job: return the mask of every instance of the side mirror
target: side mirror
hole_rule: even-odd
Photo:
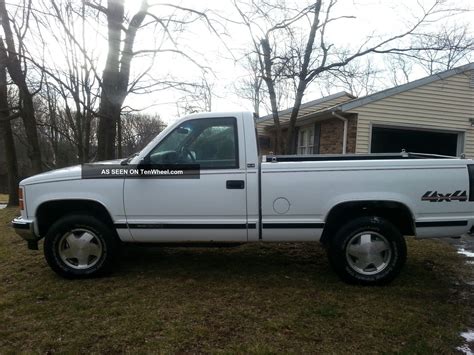
[[[137,168],[139,169],[146,168],[149,164],[150,166],[150,158],[151,157],[147,156],[145,157],[138,163]]]
[[[180,128],[177,128],[176,132],[180,134],[187,134],[189,133],[189,129],[182,127],[178,127]]]

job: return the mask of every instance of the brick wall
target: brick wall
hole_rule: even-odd
[[[356,151],[356,147],[357,127],[357,115],[352,115],[352,117],[349,117],[348,127],[347,148],[347,153],[355,153]]]
[[[343,140],[344,122],[337,118],[332,118],[321,122],[320,145],[319,154],[342,154]],[[348,124],[348,132],[346,152],[349,153],[355,153],[357,124],[357,117],[350,117]]]

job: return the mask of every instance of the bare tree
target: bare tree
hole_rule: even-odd
[[[61,1],[58,5],[55,0],[50,0],[49,3],[53,8],[52,16],[48,16],[47,21],[43,21],[43,27],[62,48],[63,60],[58,65],[54,61],[48,68],[44,65],[39,68],[47,74],[50,79],[45,91],[47,102],[54,94],[57,99],[56,93],[61,99],[61,106],[67,120],[72,133],[72,139],[76,148],[78,161],[82,163],[91,160],[91,146],[93,134],[92,125],[96,115],[96,101],[99,97],[100,85],[96,67],[97,60],[92,49],[87,48],[88,37],[91,34],[86,34],[86,5],[82,3],[78,5],[72,0]],[[54,118],[54,113],[50,111],[50,117]],[[50,105],[49,110],[54,108]],[[48,6],[44,5],[45,10]]]
[[[124,113],[122,118],[123,132],[123,146],[124,156],[128,156],[141,150],[157,135],[164,129],[165,125],[158,115],[153,115],[155,116],[139,113],[133,113]]]
[[[120,119],[121,109],[127,93],[130,74],[130,67],[133,56],[133,47],[137,31],[146,16],[148,9],[148,4],[146,0],[142,1],[140,9],[132,18],[128,27],[126,26],[125,19],[124,0],[108,0],[106,9],[100,5],[96,5],[96,8],[105,13],[107,18],[108,36],[108,52],[105,66],[102,77],[102,89],[99,110],[98,141],[98,159],[100,160],[116,158],[115,147],[117,123]],[[125,38],[122,39],[122,31],[125,31]],[[124,43],[123,49],[121,46],[123,39]]]
[[[323,96],[329,95],[333,92],[334,88],[339,88],[357,97],[359,97],[371,94],[380,88],[379,82],[384,72],[383,68],[378,68],[372,59],[368,57],[365,57],[360,60],[355,60],[349,63],[345,66],[329,72],[320,74],[319,86]]]
[[[8,206],[14,206],[18,205],[19,199],[17,187],[18,185],[18,166],[14,139],[10,121],[20,115],[16,114],[10,114],[11,110],[10,110],[8,101],[7,82],[6,67],[7,69],[7,53],[2,41],[0,39],[0,133],[3,137],[4,149],[5,152],[8,178],[8,189],[9,195]]]
[[[141,8],[131,16],[125,12],[124,0],[108,1],[104,7],[103,0],[87,2],[44,0],[36,2],[25,0],[24,5],[11,5],[16,10],[11,32],[18,37],[18,49],[14,51],[7,49],[8,56],[16,57],[23,72],[24,86],[19,86],[20,102],[33,109],[36,129],[41,130],[41,135],[50,145],[51,152],[46,152],[48,168],[56,166],[61,147],[72,145],[77,153],[77,161],[83,162],[93,158],[95,124],[99,121],[97,132],[98,153],[95,159],[106,159],[117,155],[122,156],[122,117],[124,101],[129,94],[148,94],[156,90],[178,89],[188,91],[193,87],[193,94],[204,99],[204,108],[210,110],[212,103],[212,85],[207,79],[200,83],[188,83],[180,79],[152,77],[151,72],[158,54],[165,53],[179,56],[198,66],[201,70],[205,69],[194,57],[179,49],[176,39],[179,33],[188,25],[201,22],[215,34],[219,34],[204,12],[172,4],[156,4],[149,6],[146,0],[140,2]],[[99,74],[96,68],[99,58],[90,37],[94,32],[100,41],[104,37],[96,18],[98,14],[105,14],[108,32],[106,40],[109,45],[104,71]],[[149,48],[134,49],[138,31],[145,29],[152,39],[146,41]],[[39,85],[29,98],[23,99],[24,89],[36,81]],[[154,6],[171,10],[158,17],[149,10]],[[132,61],[135,57],[142,64],[149,61],[132,72]],[[31,15],[28,21],[21,22],[17,11]],[[25,40],[26,31],[32,24],[37,26],[30,32]],[[33,150],[38,154],[45,150],[44,146]],[[22,140],[27,143],[33,141],[29,138]],[[55,53],[50,52],[49,47],[55,48]],[[24,121],[31,116],[22,115]],[[26,133],[30,132],[25,124]],[[95,21],[97,26],[90,26]],[[34,111],[36,104],[38,112]]]
[[[84,157],[80,155],[81,151],[77,138],[76,127],[72,123],[77,115],[72,111],[70,106],[64,104],[65,101],[63,95],[58,88],[55,83],[50,83],[46,77],[43,89],[36,97],[35,103],[38,121],[38,126],[41,140],[48,144],[43,145],[44,154],[43,164],[50,168],[56,168],[78,163],[84,162]]]
[[[159,53],[173,53],[182,57],[194,64],[200,66],[193,56],[180,49],[174,37],[175,33],[169,27],[173,25],[177,26],[178,32],[183,30],[183,27],[199,20],[206,24],[211,31],[219,35],[214,26],[204,12],[170,3],[159,3],[152,5],[157,8],[168,8],[172,10],[172,15],[159,16],[150,11],[151,7],[146,0],[141,0],[139,10],[129,18],[125,13],[124,0],[108,0],[106,8],[102,5],[100,0],[93,2],[86,2],[89,6],[106,15],[108,32],[108,52],[105,66],[102,76],[100,104],[98,113],[99,121],[97,136],[98,140],[98,159],[110,159],[116,157],[115,147],[117,127],[121,116],[121,110],[128,93],[139,90],[138,84],[148,73],[152,66],[146,68],[144,72],[137,75],[135,79],[131,79],[131,63],[134,58],[145,55],[155,55]],[[161,36],[160,46],[138,50],[134,50],[138,30],[149,26],[152,23],[161,29]],[[160,80],[155,80],[156,82],[144,87],[148,90],[161,84]],[[183,13],[182,19],[177,17],[176,13]],[[150,18],[149,22],[145,22],[145,18]],[[165,47],[168,43],[170,47]],[[121,131],[119,126],[119,136]]]
[[[389,77],[392,85],[395,86],[401,85],[409,82],[413,71],[413,67],[414,63],[410,58],[403,54],[397,54],[395,55],[390,55],[386,60],[386,66],[388,67]]]
[[[244,67],[248,74],[240,80],[234,85],[234,89],[237,95],[243,99],[250,101],[252,105],[254,113],[259,117],[260,115],[260,107],[263,103],[263,93],[262,86],[263,82],[259,66],[258,59],[254,53],[247,53],[244,58]]]
[[[287,68],[290,62],[294,61],[296,58],[292,57],[285,40],[292,39],[293,35],[290,27],[311,13],[312,6],[299,10],[288,7],[284,2],[273,5],[263,1],[255,0],[251,2],[250,8],[244,9],[244,3],[234,0],[234,5],[240,15],[250,34],[252,41],[254,51],[257,55],[259,66],[261,76],[267,87],[268,95],[276,133],[274,151],[278,154],[287,150],[283,139],[279,116],[279,109],[277,97],[277,83],[283,81],[288,76],[287,72]],[[321,7],[321,1],[317,1],[315,11],[318,15]],[[309,40],[314,42],[314,31],[312,29]],[[276,12],[281,16],[274,16]],[[283,49],[279,51],[279,47]]]
[[[33,173],[38,173],[42,171],[42,165],[40,145],[39,143],[33,99],[35,92],[31,91],[27,82],[27,66],[23,55],[24,51],[24,45],[23,40],[29,25],[29,16],[31,9],[31,0],[27,1],[22,7],[23,11],[23,27],[22,31],[16,31],[16,37],[12,30],[11,20],[5,5],[5,0],[0,0],[0,17],[5,38],[4,39],[6,45],[7,57],[6,63],[9,76],[18,88],[19,94],[20,115],[22,119],[28,139],[28,155],[31,161]]]
[[[356,46],[355,49],[339,48],[333,43],[329,43],[327,32],[333,24],[342,19],[354,18],[351,16],[332,17],[332,12],[338,0],[329,0],[323,4],[322,0],[316,0],[307,7],[296,9],[291,7],[284,0],[275,4],[262,0],[252,0],[250,7],[245,10],[242,2],[234,0],[234,4],[251,36],[254,51],[258,55],[262,76],[267,86],[273,116],[277,133],[275,150],[293,154],[296,149],[296,121],[304,95],[309,85],[326,73],[339,71],[353,61],[373,54],[410,53],[421,50],[429,50],[438,51],[446,48],[444,43],[433,42],[426,44],[420,41],[418,45],[406,40],[420,36],[423,24],[438,20],[442,14],[451,14],[452,10],[445,8],[443,0],[433,0],[432,5],[426,8],[419,4],[421,14],[404,30],[399,33],[383,38],[372,36]],[[295,80],[295,96],[285,140],[281,137],[281,128],[278,115],[278,106],[276,101],[275,84],[280,80]],[[300,29],[306,26],[306,33],[301,33]]]
[[[200,83],[196,83],[194,84],[190,83],[182,86],[182,90],[186,94],[177,101],[177,110],[179,116],[189,114],[200,112],[208,112],[212,111],[212,100],[214,95],[213,91],[214,83],[207,78],[204,73],[202,77]]]
[[[474,49],[474,38],[470,33],[467,25],[460,25],[456,24],[453,26],[443,26],[438,32],[422,34],[414,38],[412,46],[421,49],[411,52],[399,54],[395,68],[404,73],[407,66],[417,66],[422,68],[428,75],[432,75],[438,72],[451,69],[462,64],[469,63],[473,58],[472,53]]]
[[[241,98],[250,101],[252,105],[254,113],[259,117],[261,108],[267,111],[272,112],[268,92],[263,89],[264,82],[263,77],[258,59],[254,52],[252,52],[245,54],[243,67],[245,68],[248,74],[237,81],[234,85],[234,92]],[[278,80],[273,83],[275,98],[274,102],[276,103],[277,107],[288,107],[294,99],[294,81],[290,80]]]

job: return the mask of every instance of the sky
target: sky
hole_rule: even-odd
[[[161,80],[202,81],[203,74],[212,87],[212,111],[252,111],[252,103],[237,97],[235,88],[241,80],[249,75],[243,66],[242,55],[251,49],[250,35],[246,27],[236,23],[241,20],[231,0],[181,0],[169,2],[175,5],[206,11],[219,35],[210,30],[204,21],[196,21],[181,33],[175,31],[171,34],[177,40],[179,50],[185,52],[188,58],[172,53],[159,53],[152,63],[149,55],[134,59],[132,63],[132,77],[140,74],[146,66],[153,64],[148,81],[153,82]],[[403,32],[420,14],[420,6],[429,7],[435,0],[339,0],[333,10],[333,17],[351,15],[350,19],[344,18],[334,22],[327,28],[327,39],[337,47],[346,48],[357,48],[369,35],[375,40]],[[178,104],[186,94],[178,90],[169,89],[138,95],[130,94],[126,100],[125,105],[152,114],[159,114],[165,122],[170,122],[178,118],[183,111],[178,110]],[[104,22],[103,18],[95,22],[91,18],[87,44],[100,57],[98,65],[101,72],[103,66],[107,48],[105,35],[97,35],[97,23]],[[158,48],[163,31],[154,31],[152,25],[138,31],[135,50],[142,50]],[[474,12],[466,12],[452,17],[438,16],[439,21],[427,24],[422,30],[434,31],[443,24],[468,24],[473,35]],[[315,82],[308,90],[303,101],[315,100],[323,95],[341,91],[341,87],[325,87],[323,91]],[[156,0],[148,0],[151,5],[150,12],[163,17],[174,15],[181,16],[179,12],[166,6]],[[444,0],[444,7],[459,7],[474,10],[473,0]],[[65,49],[50,39],[47,50],[52,61],[61,61],[60,56],[56,54]],[[393,86],[387,75],[381,75],[377,80],[376,89],[382,89]],[[140,3],[138,0],[126,0],[127,15],[135,13]],[[422,70],[414,70],[410,81],[426,75]],[[309,4],[310,0],[286,0],[290,3],[294,2],[299,7]],[[382,65],[382,57],[375,57],[371,59],[378,65]],[[173,47],[168,40],[161,48],[168,49]],[[301,23],[299,30],[306,31],[306,23]],[[196,63],[206,68],[205,73]],[[270,0],[276,4],[282,0]],[[105,27],[98,30],[104,33]],[[45,36],[42,32],[36,36]],[[265,113],[263,106],[261,114]]]
[[[220,40],[204,26],[198,26],[181,38],[182,48],[192,53],[196,53],[196,60],[212,68],[205,76],[213,84],[214,91],[212,106],[213,111],[253,110],[251,103],[240,98],[235,93],[235,86],[238,81],[248,75],[242,64],[242,54],[249,49],[250,37],[246,27],[219,19],[223,17],[236,21],[240,20],[230,1],[224,0],[199,0],[199,9],[208,9],[211,18],[217,18],[224,26],[215,26],[223,33]],[[333,11],[334,17],[350,15],[356,18],[338,20],[328,28],[327,37],[338,46],[352,48],[369,36],[382,37],[400,33],[411,24],[420,13],[420,7],[415,0],[399,0],[395,2],[388,0],[339,0]],[[182,95],[171,91],[158,93],[145,97],[132,97],[128,99],[137,105],[155,104],[151,110],[157,112],[167,121],[172,121],[178,117],[176,101]],[[165,59],[157,65],[179,76],[199,79],[201,72],[197,67],[188,61],[175,57]],[[465,12],[464,14],[444,19],[426,26],[426,30],[434,30],[444,23],[474,23],[474,12]],[[308,92],[303,101],[309,101],[322,96],[320,88],[312,87]],[[460,0],[452,2],[446,1],[446,6],[469,8],[473,2],[466,0]],[[391,86],[390,82],[382,77],[377,86],[381,89]],[[426,75],[422,70],[412,72],[411,81]],[[196,7],[196,1],[183,0],[179,3],[187,7]],[[418,0],[424,6],[429,6],[433,1]],[[335,88],[326,94],[340,91],[340,88]],[[299,0],[299,6],[306,1]]]

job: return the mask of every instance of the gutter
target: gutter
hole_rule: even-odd
[[[343,137],[343,143],[342,154],[346,154],[347,146],[348,125],[348,119],[344,117],[333,111],[332,114],[335,117],[343,121],[344,122]]]

